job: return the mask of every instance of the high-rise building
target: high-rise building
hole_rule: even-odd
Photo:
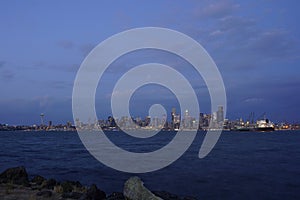
[[[41,126],[44,126],[44,113],[42,113],[40,114],[41,122]]]
[[[48,124],[48,128],[51,128],[52,126],[52,121],[49,121]]]
[[[188,117],[189,115],[189,111],[187,110],[185,110],[185,117]]]
[[[190,114],[189,116],[189,111],[187,110],[185,110],[185,114],[183,120],[183,127],[186,128],[191,128],[192,126],[192,122]]]
[[[75,124],[76,128],[81,128],[82,127],[82,123],[81,123],[79,118],[76,118],[75,120]]]
[[[176,113],[176,108],[172,108],[171,117],[171,129],[174,129],[175,127]]]
[[[199,116],[199,129],[202,129],[204,126],[204,119],[205,121],[204,117],[204,113],[200,113]]]
[[[218,124],[219,122],[223,122],[224,120],[224,115],[223,106],[219,106],[218,108],[217,115],[217,120]]]
[[[108,120],[108,126],[111,127],[116,127],[116,123],[114,118],[111,116],[109,116],[107,122]]]
[[[171,117],[172,124],[173,123],[175,123],[176,109],[177,108],[172,108]]]
[[[151,122],[151,117],[149,116],[147,116],[144,121],[143,126],[149,126]]]

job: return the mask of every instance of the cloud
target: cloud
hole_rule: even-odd
[[[4,61],[0,61],[0,68],[3,68],[5,66],[6,62]]]
[[[299,42],[291,37],[286,31],[276,29],[269,31],[261,32],[257,37],[252,39],[251,43],[249,43],[248,48],[254,52],[255,52],[264,56],[264,57],[275,58],[273,57],[279,58],[286,57],[290,58],[295,56],[300,48],[297,48]]]
[[[72,87],[73,84],[71,83],[69,83],[65,81],[54,80],[56,81],[51,81],[47,83],[48,86],[55,89],[63,89]]]
[[[257,23],[254,19],[250,18],[246,18],[235,16],[227,16],[217,20],[215,25],[211,29],[207,31],[208,36],[206,39],[208,47],[212,47],[215,49],[219,49],[224,51],[226,47],[226,51],[235,49],[239,49],[244,46],[246,46],[252,37],[256,37],[257,33],[261,32],[256,28]]]
[[[79,68],[80,64],[67,64],[65,65],[48,65],[46,66],[50,69],[53,69],[65,72],[69,72],[73,73],[77,71]]]
[[[65,66],[65,70],[69,72],[77,72],[78,68],[79,70],[80,65],[78,64],[73,64]]]
[[[75,45],[72,41],[66,40],[61,40],[63,41],[59,41],[58,44],[58,45],[64,49],[72,49]]]
[[[84,57],[88,55],[88,52],[89,54],[91,50],[97,46],[94,44],[89,43],[81,45],[78,47],[80,51],[83,55]]]
[[[216,36],[221,35],[224,33],[220,30],[216,30],[212,32],[208,35],[212,36]]]
[[[218,22],[209,33],[209,37],[207,37],[207,42],[206,46],[213,56],[218,65],[227,69],[235,70],[239,69],[252,70],[262,67],[266,68],[272,66],[269,64],[279,60],[291,62],[292,60],[299,59],[299,40],[286,30],[276,28],[272,29],[259,26],[259,21],[255,20],[255,18],[250,18],[235,16],[228,16],[218,20]]]
[[[219,21],[220,30],[224,31],[228,31],[233,30],[240,32],[241,31],[247,30],[251,27],[253,27],[256,23],[254,19],[248,18],[244,18],[236,16],[226,16],[228,17],[221,18]]]
[[[75,72],[79,69],[80,63],[76,64],[52,64],[48,63],[45,61],[35,61],[30,67],[26,67],[26,69],[36,70],[39,69],[44,68],[42,69],[58,70],[62,72],[70,72],[74,73]]]
[[[198,16],[208,18],[221,18],[229,15],[236,10],[239,6],[238,4],[234,4],[229,1],[217,1],[219,2],[214,2],[206,6],[202,6],[204,5],[200,6],[204,8],[195,10],[195,15]]]
[[[129,29],[132,25],[131,26],[132,22],[132,18],[125,12],[121,10],[118,11],[117,10],[114,16],[114,19],[111,21],[113,22],[115,26],[120,27],[120,29],[125,29],[123,30]]]
[[[47,95],[43,96],[38,96],[33,99],[34,102],[37,102],[40,108],[44,108],[50,105],[51,101],[51,98]]]
[[[81,44],[77,44],[72,41],[68,40],[62,40],[57,42],[58,46],[64,49],[68,50],[73,49],[78,50],[84,57],[98,44],[87,43]]]
[[[245,103],[253,104],[257,103],[261,103],[265,100],[262,98],[253,97],[251,98],[247,98],[242,101]]]
[[[32,65],[32,68],[37,69],[38,68],[47,66],[47,63],[44,61],[40,61],[42,60],[38,61],[34,61]]]
[[[9,80],[13,79],[15,76],[15,72],[9,69],[5,69],[1,71],[0,74],[3,79],[8,81]]]

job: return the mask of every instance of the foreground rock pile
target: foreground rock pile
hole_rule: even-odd
[[[83,200],[150,200],[193,200],[196,198],[187,197],[181,198],[176,195],[166,192],[152,192],[146,188],[140,178],[136,177],[132,177],[125,182],[123,193],[119,192],[113,192],[112,194],[108,195],[94,184],[89,187],[83,186],[79,181],[68,181],[58,182],[53,179],[47,179],[41,176],[36,176],[30,180],[25,168],[23,167],[14,167],[6,170],[0,174],[0,199],[3,200],[58,200],[70,200],[74,199]]]

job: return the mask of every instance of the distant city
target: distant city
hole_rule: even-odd
[[[107,119],[91,120],[85,123],[76,118],[74,125],[71,121],[68,121],[64,124],[53,124],[51,120],[45,123],[45,114],[41,113],[40,116],[40,124],[28,125],[20,125],[16,126],[7,124],[0,124],[0,131],[65,131],[88,130],[95,130],[100,129],[107,131],[132,130],[161,130],[165,131],[192,130],[219,130],[221,129],[229,131],[231,130],[236,131],[249,131],[254,130],[258,131],[289,130],[300,130],[300,123],[293,124],[285,122],[275,123],[266,118],[265,114],[258,119],[254,121],[254,113],[250,113],[248,120],[242,118],[234,120],[225,119],[224,116],[223,106],[219,106],[217,111],[212,113],[213,114],[200,113],[198,121],[195,117],[190,116],[189,111],[185,109],[184,116],[180,116],[174,107],[170,115],[171,120],[169,122],[166,115],[159,117],[155,117],[147,116],[143,118],[139,117],[133,117],[125,116],[120,118],[120,119],[109,116]]]

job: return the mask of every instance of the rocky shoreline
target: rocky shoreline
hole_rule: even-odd
[[[76,199],[81,200],[148,200],[146,199],[154,200],[194,200],[197,198],[189,197],[183,197],[163,191],[151,191],[146,188],[140,178],[135,176],[128,179],[124,184],[123,192],[114,192],[108,195],[94,184],[88,187],[83,185],[78,181],[65,181],[59,182],[54,179],[47,179],[38,175],[34,177],[30,180],[25,167],[21,166],[19,167],[9,168],[0,174],[0,199],[5,200],[58,200],[72,200]]]

